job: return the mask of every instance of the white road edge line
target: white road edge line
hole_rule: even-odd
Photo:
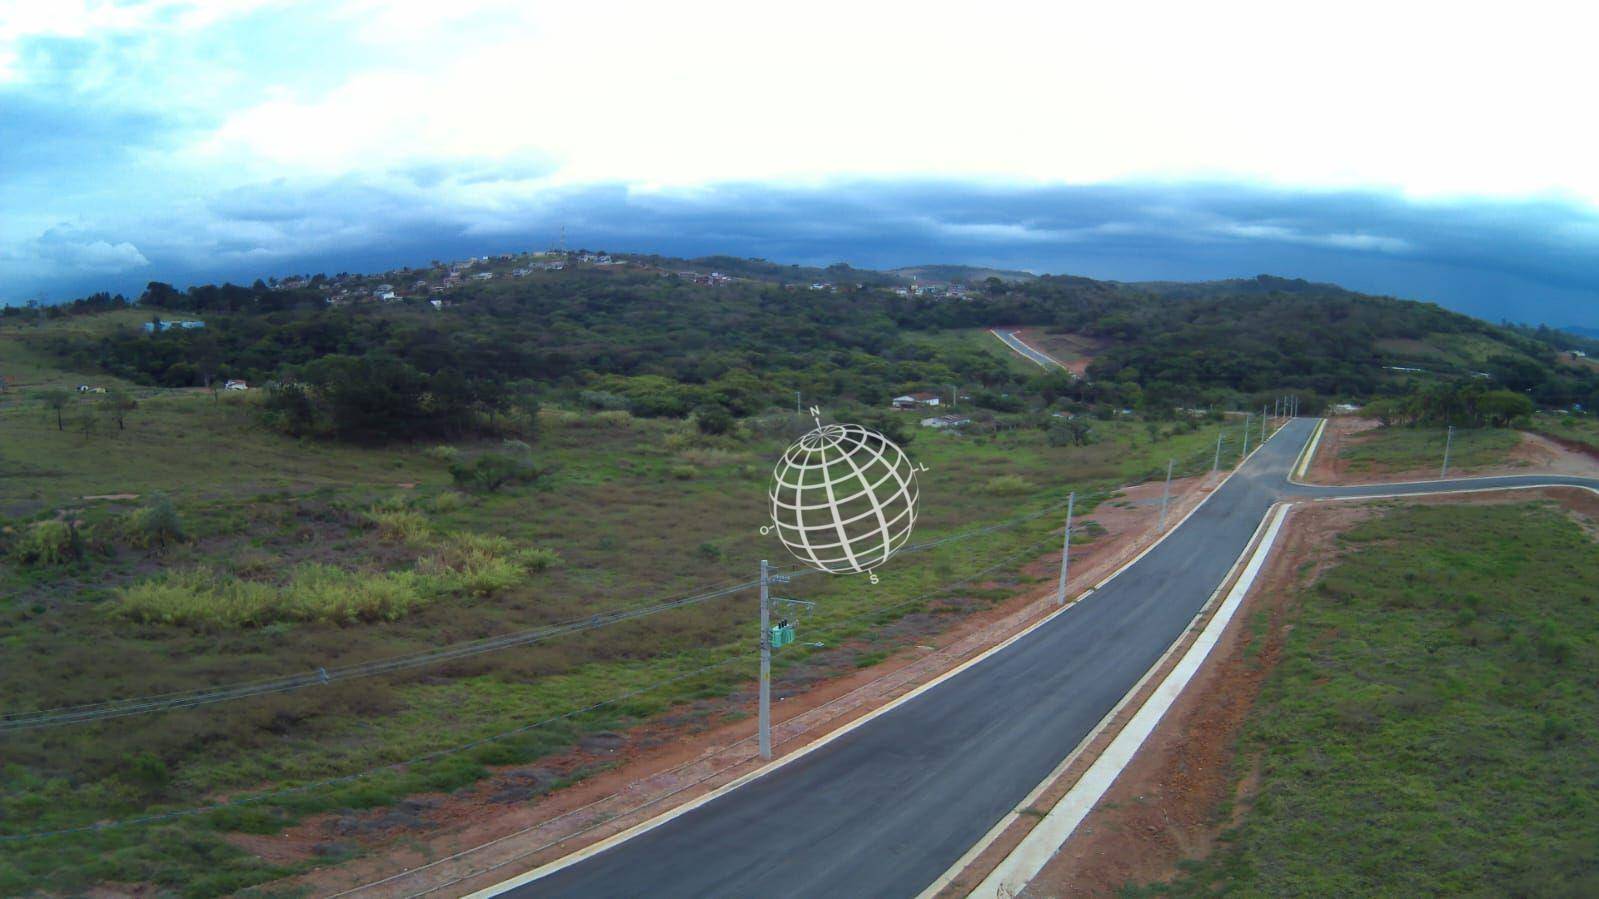
[[[1118,735],[1057,804],[968,896],[982,898],[1014,895],[1040,872],[1110,787],[1207,658],[1263,567],[1292,504],[1281,503],[1262,521],[1271,523],[1256,547],[1246,567],[1203,631]]]
[[[1269,509],[1239,556],[1202,607],[1161,655],[1111,709],[1084,737],[1062,762],[1053,770],[1009,813],[992,828],[936,880],[918,895],[918,899],[931,899],[955,879],[1021,816],[1021,811],[1030,807],[1055,783],[1139,693],[1144,686],[1177,650],[1182,641],[1182,635],[1191,631],[1213,606],[1227,584],[1231,582],[1250,555],[1250,547],[1255,545],[1270,520]],[[1142,553],[1127,563],[1128,567],[1142,557]]]
[[[601,841],[517,876],[471,893],[466,899],[487,899],[551,875],[665,824],[781,767],[793,762],[929,691],[945,681],[982,662],[1073,608],[1131,566],[1175,532],[1217,494],[1241,468],[1247,457],[1233,469],[1198,503],[1153,543],[1073,602],[1062,606],[1012,636],[900,697],[788,754],[781,757],[702,796]],[[1092,738],[1092,733],[1080,746]]]
[[[992,329],[988,331],[1003,343],[1009,349],[1026,360],[1047,370],[1049,366],[1038,359],[1020,350],[1010,342],[1013,341],[1017,344],[1054,361],[1052,357],[1047,356],[1023,341],[1012,332],[1001,333],[998,329]],[[1056,361],[1064,370],[1065,366]]]

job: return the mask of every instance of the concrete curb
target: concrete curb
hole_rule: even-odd
[[[1059,850],[1121,773],[1208,657],[1265,564],[1292,504],[1279,502],[1261,522],[1265,531],[1248,555],[1246,566],[1199,636],[1104,751],[1054,807],[969,895],[976,898],[1012,896],[1033,879]]]

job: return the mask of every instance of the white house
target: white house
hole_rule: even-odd
[[[938,394],[927,392],[918,392],[897,397],[892,400],[892,406],[896,409],[912,409],[920,407],[937,407],[941,405],[941,399]]]
[[[248,389],[248,385],[244,380],[234,379],[230,379],[225,382],[224,389],[228,390],[244,391]]]
[[[919,423],[924,427],[939,429],[958,428],[970,423],[970,418],[954,413],[923,419]]]

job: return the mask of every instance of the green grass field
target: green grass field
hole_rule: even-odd
[[[689,422],[545,410],[532,454],[552,471],[541,483],[487,494],[456,491],[443,456],[424,446],[365,448],[284,437],[257,424],[254,396],[146,389],[122,431],[102,415],[99,396],[72,397],[63,431],[36,398],[38,385],[107,382],[33,357],[29,384],[0,395],[0,524],[14,548],[43,521],[76,521],[84,558],[63,564],[0,560],[0,710],[15,712],[310,672],[635,607],[753,576],[759,559],[787,560],[776,539],[760,536],[770,465],[799,424],[778,413],[717,438],[700,435]],[[277,831],[312,813],[381,807],[417,793],[469,786],[498,765],[522,764],[571,747],[585,734],[623,729],[671,712],[739,714],[753,674],[753,598],[746,593],[571,637],[389,676],[184,711],[1,736],[0,835],[67,828],[261,795],[271,798],[198,816],[5,844],[0,854],[0,893],[84,889],[98,882],[148,883],[194,895],[217,895],[288,874],[296,867],[266,864],[226,840],[229,833]],[[1167,457],[1179,458],[1179,474],[1208,469],[1215,431],[1181,425],[1095,420],[1090,446],[1052,446],[1037,428],[966,437],[920,429],[906,451],[926,468],[916,540],[929,540],[1059,504],[1070,490],[1106,490],[1161,474]],[[893,650],[1008,595],[961,585],[962,578],[1018,584],[1018,566],[1052,549],[1057,514],[891,561],[874,587],[863,578],[804,578],[789,592],[819,603],[800,640],[776,659],[777,676],[796,685],[878,662]],[[158,493],[171,500],[184,537],[162,547],[140,540],[136,521]],[[430,761],[285,795],[283,789],[369,771],[541,722],[525,732]],[[32,332],[0,330],[0,347],[20,346]],[[626,693],[627,699],[577,714],[573,712]],[[334,862],[348,846],[304,864]]]
[[[1599,452],[1599,419],[1590,414],[1573,415],[1569,414],[1562,415],[1547,413],[1539,413],[1534,416],[1531,425],[1532,430],[1565,440],[1584,445]]]
[[[1442,465],[1446,439],[1446,429],[1426,427],[1386,427],[1363,434],[1341,449],[1339,456],[1348,462],[1352,472],[1381,472],[1439,471]],[[1459,473],[1482,467],[1510,464],[1510,454],[1520,442],[1520,432],[1507,429],[1460,429],[1455,431],[1449,450],[1451,473]]]
[[[1599,783],[1599,682],[1599,550],[1593,538],[1555,505],[1398,507],[1344,535],[1342,561],[1297,600],[1283,653],[1241,735],[1240,767],[1260,764],[1261,780],[1254,804],[1207,859],[1190,863],[1175,882],[1127,891],[1129,895],[1368,896],[1466,895],[1585,896],[1598,895]]]

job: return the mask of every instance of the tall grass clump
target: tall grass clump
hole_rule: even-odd
[[[203,566],[177,570],[121,590],[116,612],[134,621],[201,628],[240,628],[259,627],[279,621],[321,621],[340,624],[394,620],[432,600],[425,578],[411,571],[383,573],[353,572],[318,563],[298,565],[283,586],[242,580]]]
[[[986,487],[989,493],[1000,496],[1015,496],[1028,494],[1035,491],[1035,486],[1025,479],[1016,475],[1001,475],[988,480]]]
[[[389,510],[373,507],[366,516],[377,528],[380,538],[388,542],[401,543],[422,543],[428,539],[430,532],[426,516],[413,509]]]

